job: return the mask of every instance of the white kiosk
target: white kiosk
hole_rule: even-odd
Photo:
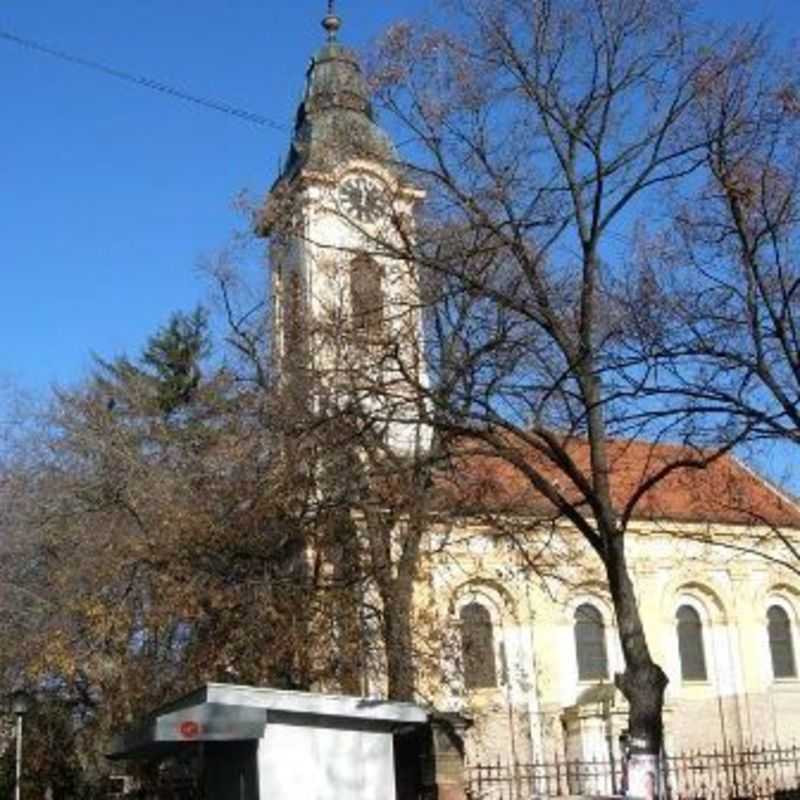
[[[168,757],[193,744],[200,749],[205,797],[217,800],[396,800],[394,735],[426,724],[429,714],[414,704],[210,683],[189,695],[154,712],[142,726],[114,739],[109,757],[115,759]]]

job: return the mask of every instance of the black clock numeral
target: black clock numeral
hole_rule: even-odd
[[[374,223],[386,212],[387,204],[382,188],[365,178],[359,177],[349,179],[342,184],[339,191],[339,203],[344,212],[350,215],[360,222],[370,224]]]

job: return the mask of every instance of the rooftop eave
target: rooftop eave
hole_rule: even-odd
[[[331,720],[343,721],[345,725],[355,728],[390,732],[425,723],[428,718],[428,712],[415,704],[364,698],[285,691],[255,687],[220,684],[209,684],[190,694],[156,710],[139,725],[114,738],[108,756],[111,760],[147,757],[173,752],[179,747],[200,742],[256,740],[262,738],[270,722],[300,721],[312,726]]]

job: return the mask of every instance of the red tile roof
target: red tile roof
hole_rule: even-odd
[[[753,524],[800,527],[800,506],[730,455],[724,455],[702,469],[681,467],[664,477],[641,497],[632,515],[632,519],[714,523]],[[534,488],[527,476],[507,459],[492,455],[486,445],[476,441],[460,443],[450,471],[438,481],[439,504],[460,512],[519,512],[554,515],[554,506]],[[641,440],[611,440],[608,445],[612,499],[617,510],[622,511],[642,483],[668,465],[690,458],[696,460],[702,455],[684,446],[649,443]],[[576,505],[584,501],[581,494],[556,466],[530,445],[510,443],[509,447],[552,483],[557,483],[562,494]],[[585,440],[571,439],[563,447],[582,475],[589,475],[589,447]]]

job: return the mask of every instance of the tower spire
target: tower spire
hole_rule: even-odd
[[[336,42],[338,32],[342,26],[342,19],[337,14],[335,0],[328,0],[327,14],[323,20],[322,25],[327,32],[329,42]]]

